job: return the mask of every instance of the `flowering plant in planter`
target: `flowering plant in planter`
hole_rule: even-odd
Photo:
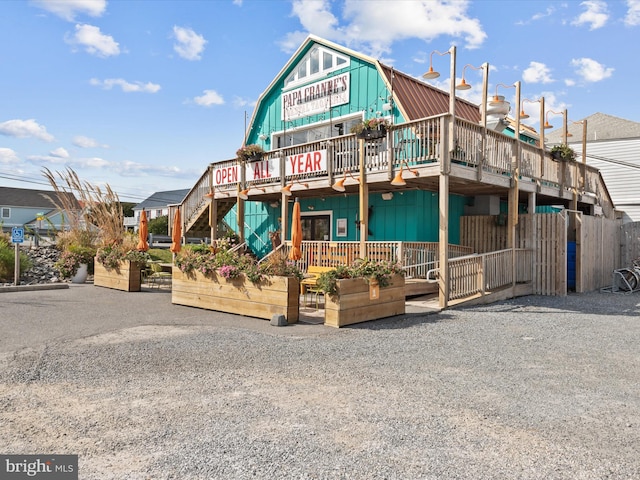
[[[319,289],[330,295],[335,295],[337,292],[337,280],[355,278],[362,278],[366,283],[377,282],[381,289],[390,285],[391,280],[394,275],[404,275],[404,271],[399,264],[386,261],[372,261],[366,258],[356,260],[349,266],[340,265],[333,270],[320,274],[316,282]]]
[[[246,254],[239,254],[223,247],[218,247],[215,252],[197,247],[193,248],[186,246],[180,253],[176,255],[175,264],[183,273],[198,271],[205,275],[212,275],[217,274],[228,279],[238,278],[243,273],[251,283],[259,283],[267,275],[294,276],[299,279],[303,278],[302,272],[297,268],[293,262],[288,262],[279,258],[270,258],[259,265],[253,256]]]
[[[386,131],[386,128],[390,125],[389,121],[381,117],[375,117],[373,118],[367,119],[360,123],[354,125],[351,129],[351,133],[361,134],[365,131],[370,130],[381,130]]]
[[[239,277],[241,272],[238,267],[231,265],[225,265],[221,267],[217,270],[217,271],[221,276],[227,279],[232,279],[237,278]]]
[[[59,258],[55,265],[59,272],[62,278],[72,278],[78,271],[81,264],[86,264],[88,268],[88,273],[93,275],[93,268],[94,264],[93,260],[96,252],[95,248],[77,246],[71,245],[61,253]]]
[[[145,265],[150,258],[150,256],[145,252],[139,251],[129,245],[127,241],[122,243],[124,244],[105,246],[99,249],[96,254],[96,260],[102,264],[106,269],[117,269],[122,261],[129,261]]]
[[[258,160],[262,158],[265,153],[264,149],[260,145],[254,144],[249,144],[251,145],[246,145],[237,150],[236,154],[238,159],[242,161]]]
[[[550,152],[553,159],[563,161],[571,161],[575,160],[575,152],[572,148],[565,144],[561,145],[556,145],[552,148]]]

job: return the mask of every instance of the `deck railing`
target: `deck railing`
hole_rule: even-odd
[[[386,138],[365,142],[365,168],[367,173],[386,172],[390,175],[397,171],[404,162],[414,168],[439,163],[446,150],[441,141],[446,138],[445,132],[450,116],[446,114],[390,126]],[[516,140],[512,137],[492,130],[485,130],[478,124],[457,118],[455,122],[456,142],[450,158],[452,163],[477,170],[479,178],[483,172],[509,177],[513,175]],[[539,187],[557,187],[559,195],[563,190],[575,187],[589,196],[600,197],[600,204],[606,203],[606,189],[598,170],[578,162],[554,162],[546,151],[543,157],[539,147],[520,142],[520,181],[537,182]],[[275,190],[295,178],[299,180],[332,180],[348,172],[355,172],[359,170],[358,140],[354,134],[311,142],[268,152],[264,158],[279,163],[281,172],[285,172],[287,157],[312,151],[327,150],[327,171],[294,174],[281,178],[264,178],[244,183],[244,188],[272,186]],[[214,191],[216,199],[235,197],[241,177],[239,173],[243,165],[235,159],[211,164],[186,197],[181,207],[185,226],[202,212],[205,194],[214,186],[220,184],[219,179],[213,178],[214,173],[226,169],[236,169],[237,175],[233,182],[222,185]],[[322,188],[326,188],[326,182],[320,182]],[[371,181],[380,181],[379,177]]]
[[[527,283],[532,281],[532,251],[524,249],[508,249],[500,251],[462,256],[457,258],[450,258],[449,263],[450,291],[450,300],[456,300],[461,299],[518,283]]]

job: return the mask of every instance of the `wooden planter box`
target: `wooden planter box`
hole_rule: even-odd
[[[338,292],[336,296],[325,295],[325,325],[329,326],[338,327],[403,314],[405,313],[405,281],[403,276],[396,275],[389,286],[379,289],[379,297],[371,301],[369,292],[370,288],[364,279],[352,279],[338,280]]]
[[[112,269],[105,268],[97,259],[94,263],[94,285],[130,292],[141,292],[141,273],[142,265],[136,262],[126,261],[121,262],[118,268]]]
[[[199,272],[183,273],[179,268],[174,266],[173,270],[172,291],[172,303],[182,305],[266,319],[271,321],[272,316],[282,314],[290,324],[299,321],[299,296],[300,292],[299,279],[292,277],[268,276],[259,284],[254,284],[243,275],[236,279],[228,280],[219,275],[206,276]]]

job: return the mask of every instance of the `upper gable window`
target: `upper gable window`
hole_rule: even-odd
[[[349,57],[340,54],[334,51],[318,46],[314,46],[300,61],[289,76],[285,79],[285,88],[290,87],[313,80],[313,79],[323,77],[332,71],[349,66],[350,62]]]

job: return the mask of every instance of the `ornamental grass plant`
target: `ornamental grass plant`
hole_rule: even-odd
[[[57,235],[56,244],[61,253],[61,261],[58,266],[61,275],[68,276],[79,264],[81,259],[86,260],[96,258],[107,268],[116,268],[121,261],[128,260],[145,264],[149,257],[146,253],[137,250],[137,235],[125,231],[123,210],[118,196],[108,184],[102,187],[81,180],[73,169],[68,168],[63,172],[53,172],[45,168],[43,172],[56,194],[51,200],[64,216],[65,226]],[[89,273],[93,273],[93,261],[88,261]]]

